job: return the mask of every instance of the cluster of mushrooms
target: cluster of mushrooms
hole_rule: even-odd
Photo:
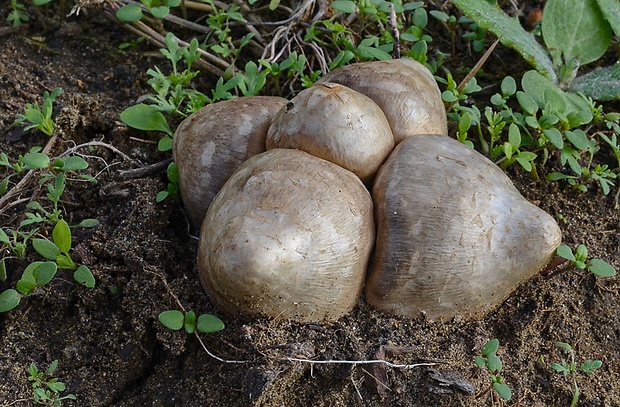
[[[519,284],[537,273],[551,260],[562,238],[554,218],[522,197],[505,174],[484,156],[447,136],[447,120],[439,89],[430,71],[411,59],[353,64],[333,71],[292,99],[262,96],[238,98],[209,105],[189,117],[179,126],[174,137],[173,157],[178,166],[181,196],[192,223],[201,227],[198,260],[199,279],[211,300],[222,312],[321,322],[336,320],[352,309],[365,289],[365,300],[374,307],[396,315],[414,317],[424,312],[432,320],[480,316],[501,303]]]

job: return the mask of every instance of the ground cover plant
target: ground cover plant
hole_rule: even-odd
[[[620,264],[618,194],[620,107],[613,99],[618,53],[613,1],[584,1],[583,14],[600,12],[590,23],[601,31],[581,28],[574,33],[595,31],[600,50],[574,41],[556,42],[564,1],[483,2],[494,10],[481,19],[466,8],[484,7],[472,1],[439,2],[361,1],[308,2],[120,2],[92,8],[86,3],[2,2],[0,12],[6,21],[0,28],[0,243],[0,308],[0,405],[31,405],[35,402],[69,405],[396,405],[570,405],[572,399],[584,405],[619,405],[620,351],[617,269]],[[360,303],[351,314],[328,326],[219,315],[202,292],[195,270],[196,240],[178,200],[175,168],[169,152],[176,124],[203,105],[232,97],[261,94],[291,97],[329,71],[347,63],[392,58],[399,54],[426,63],[441,84],[452,137],[485,154],[508,173],[523,194],[558,219],[565,237],[557,262],[511,295],[497,310],[479,320],[438,324],[421,318],[392,318]],[[544,22],[529,27],[526,16],[542,8]],[[604,92],[579,95],[604,80]],[[501,44],[484,56],[498,37],[514,49]],[[580,52],[585,48],[594,53],[584,60]],[[499,23],[510,17],[508,29]],[[149,41],[136,41],[139,32]],[[50,366],[44,373],[35,366]]]

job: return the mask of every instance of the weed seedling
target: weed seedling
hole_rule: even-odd
[[[575,350],[567,343],[561,342],[557,342],[556,347],[564,350],[569,353],[570,359],[567,363],[566,359],[562,359],[561,363],[552,363],[551,366],[556,372],[561,373],[565,376],[572,376],[574,388],[573,391],[573,395],[570,406],[572,407],[576,406],[580,395],[580,390],[577,384],[577,374],[580,372],[589,375],[593,375],[594,371],[602,366],[602,361],[598,360],[587,360],[579,365],[576,364],[575,359]]]
[[[51,377],[58,365],[58,360],[54,360],[45,371],[40,371],[35,364],[31,364],[29,368],[29,375],[28,380],[32,382],[33,392],[33,403],[37,405],[54,406],[61,406],[63,400],[77,400],[76,396],[72,394],[68,394],[64,396],[60,395],[66,390],[65,384],[61,382],[57,378]]]
[[[500,374],[503,367],[502,363],[496,353],[499,347],[499,339],[490,339],[483,347],[481,351],[481,355],[475,357],[474,360],[475,364],[480,368],[486,368],[490,371],[491,387],[503,400],[509,401],[511,399],[512,395],[510,387],[505,383],[503,378]]]
[[[574,253],[567,245],[563,244],[557,249],[556,254],[561,257],[571,261],[574,267],[581,270],[586,269],[588,270],[598,277],[612,277],[616,275],[616,269],[608,263],[601,259],[595,258],[588,260],[588,251],[585,245],[582,244],[578,246]]]
[[[52,118],[53,108],[53,103],[55,100],[62,92],[62,88],[56,88],[50,93],[46,91],[44,93],[44,102],[41,108],[36,104],[27,104],[24,113],[18,115],[18,118],[15,122],[16,125],[26,124],[25,131],[35,128],[48,135],[49,136],[53,135],[56,130],[56,124]]]
[[[203,314],[196,318],[195,312],[191,310],[184,314],[184,313],[178,310],[168,310],[159,314],[158,319],[165,327],[175,331],[184,328],[189,335],[197,331],[204,333],[211,333],[220,331],[224,329],[224,323],[217,317],[211,314]]]

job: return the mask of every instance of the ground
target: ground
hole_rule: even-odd
[[[227,327],[221,332],[201,336],[208,350],[228,362],[211,358],[193,335],[168,330],[156,320],[161,311],[178,308],[175,295],[187,310],[218,314],[201,288],[196,269],[197,232],[190,227],[180,206],[169,200],[157,204],[155,195],[166,186],[163,170],[135,178],[124,176],[123,172],[167,159],[167,154],[157,152],[153,143],[157,135],[127,129],[119,121],[119,114],[147,91],[145,70],[162,62],[149,44],[121,52],[117,46],[133,36],[95,12],[85,12],[56,27],[35,25],[10,32],[0,30],[0,149],[14,158],[36,145],[45,146],[50,138],[38,132],[23,132],[9,127],[27,103],[40,102],[43,91],[61,87],[64,91],[57,101],[58,138],[49,154],[58,155],[74,145],[94,141],[105,143],[78,150],[88,161],[99,183],[70,182],[62,202],[72,225],[86,218],[97,218],[101,224],[96,228],[74,230],[74,257],[93,271],[97,284],[93,290],[77,285],[67,271],[61,271],[48,287],[23,300],[16,309],[0,315],[0,406],[31,406],[32,391],[27,368],[33,363],[43,370],[56,358],[59,366],[55,374],[78,399],[62,405],[91,406],[485,406],[499,403],[488,390],[489,373],[476,367],[473,360],[488,339],[499,338],[504,381],[512,388],[513,398],[507,405],[536,406],[570,405],[573,381],[553,371],[549,365],[568,356],[554,345],[559,340],[575,347],[578,362],[600,358],[603,366],[591,376],[577,375],[581,406],[620,406],[620,314],[618,278],[600,280],[588,272],[570,269],[549,272],[527,281],[495,310],[477,321],[458,319],[443,323],[386,316],[361,302],[351,313],[333,324],[303,324],[265,319],[222,317]],[[614,199],[616,190],[604,197],[594,186],[582,194],[564,184],[530,180],[524,172],[508,171],[523,196],[553,215],[562,215],[563,241],[572,247],[584,242],[592,254],[620,268],[620,215]],[[380,358],[399,364],[422,364],[408,369],[366,364],[312,364],[290,361],[291,357],[318,360],[368,360]],[[7,263],[8,280],[0,285],[0,291],[13,286],[28,261],[11,259]],[[449,388],[450,393],[438,393],[437,377],[455,378],[452,382],[475,388],[476,396]],[[8,227],[19,222],[22,205],[2,212],[1,224]],[[493,71],[493,57],[485,69]],[[509,50],[502,54],[518,60]]]

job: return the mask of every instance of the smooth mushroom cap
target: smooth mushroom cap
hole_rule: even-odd
[[[222,311],[229,314],[261,314],[276,318],[292,319],[302,321],[333,321],[348,312],[356,303],[364,282],[367,264],[374,241],[374,225],[370,193],[354,174],[336,165],[299,150],[275,149],[252,157],[238,169],[217,195],[209,209],[201,229],[198,259],[198,268],[201,281],[212,302]]]
[[[315,156],[325,159],[353,172],[364,182],[369,182],[394,147],[394,139],[388,121],[380,108],[369,98],[345,86],[331,83],[321,83],[301,92],[277,113],[269,129],[266,140],[267,149],[280,148],[290,148],[303,150]]]
[[[537,274],[552,258],[561,241],[561,232],[553,217],[523,198],[503,171],[481,154],[448,137],[433,135],[422,135],[406,139],[398,145],[377,174],[372,190],[377,226],[377,235],[374,258],[367,282],[366,297],[371,305],[398,315],[415,316],[423,312],[431,319],[449,319],[458,314],[465,317],[479,316],[496,307],[525,280]]]
[[[353,64],[336,69],[323,77],[316,83],[333,82],[347,86],[369,97],[383,110],[391,127],[396,144],[400,143],[404,138],[420,134],[448,134],[446,113],[441,97],[441,92],[432,74],[425,66],[414,60],[406,58],[383,61],[377,61]]]
[[[200,225],[213,198],[236,169],[251,156],[265,151],[265,137],[270,124],[277,111],[286,104],[287,100],[279,97],[256,96],[239,98],[219,102],[206,106],[190,116],[179,125],[173,138],[173,158],[178,167],[179,184],[182,201],[194,225]]]

